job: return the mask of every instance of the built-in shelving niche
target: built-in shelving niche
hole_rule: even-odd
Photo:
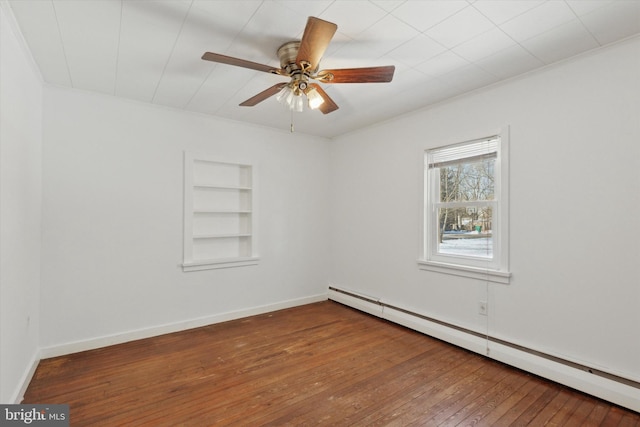
[[[247,163],[222,161],[211,157],[187,152],[185,156],[184,255],[183,270],[187,271],[244,266],[258,263],[257,253],[256,224],[254,166]]]

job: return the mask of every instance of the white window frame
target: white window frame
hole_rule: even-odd
[[[508,284],[511,274],[509,270],[509,177],[509,130],[507,126],[497,132],[463,142],[425,150],[423,160],[424,176],[421,245],[420,255],[418,261],[419,269],[494,282]],[[493,209],[493,224],[492,228],[493,242],[493,257],[486,259],[475,257],[438,253],[437,244],[439,223],[437,209],[440,203],[439,196],[439,179],[436,175],[438,168],[429,170],[428,161],[429,153],[438,150],[464,147],[470,144],[488,140],[498,137],[494,170],[495,174],[494,192],[495,196],[493,201],[462,202],[463,205],[490,205]],[[461,160],[465,155],[460,155]]]

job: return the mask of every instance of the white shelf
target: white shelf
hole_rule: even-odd
[[[258,264],[259,260],[259,257],[235,257],[237,258],[219,259],[207,259],[182,263],[183,271],[197,271],[213,269],[226,268],[238,267],[254,265]]]
[[[255,191],[254,166],[248,163],[221,161],[205,156],[185,152],[185,210],[184,251],[183,270],[188,271],[253,265],[257,263],[255,227],[256,223],[254,200]]]
[[[213,239],[234,238],[247,238],[252,236],[252,234],[212,234],[208,235],[193,235],[193,239]]]
[[[248,191],[252,191],[251,187],[229,186],[212,185],[206,184],[194,184],[193,187],[194,188],[210,189],[215,190],[229,190]]]
[[[249,214],[253,212],[249,210],[193,210],[194,215],[195,214]]]

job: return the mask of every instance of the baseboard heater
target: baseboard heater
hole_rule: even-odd
[[[329,291],[329,299],[394,322],[450,343],[533,373],[631,409],[640,412],[640,382],[585,365],[472,330],[386,303],[377,298],[330,286]],[[564,373],[560,367],[572,368]],[[494,344],[489,352],[489,343]]]

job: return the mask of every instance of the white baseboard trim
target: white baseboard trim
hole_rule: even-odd
[[[10,400],[10,403],[16,404],[20,404],[22,402],[25,393],[34,375],[39,362],[41,358],[40,355],[40,351],[36,350],[32,356],[30,361],[25,370],[21,378],[15,391]]]
[[[146,328],[95,338],[40,348],[40,358],[45,359],[104,347],[132,341],[195,328],[270,312],[293,307],[327,300],[327,294],[319,294],[317,295],[289,300],[271,304],[233,311],[167,324]]]
[[[444,323],[422,317],[385,304],[374,298],[361,296],[338,290],[330,289],[328,295],[329,299],[393,322],[425,334],[523,370],[635,411],[640,413],[640,388],[605,377],[547,358],[528,352],[524,347],[488,340],[483,337],[463,330],[452,325],[448,326]]]

